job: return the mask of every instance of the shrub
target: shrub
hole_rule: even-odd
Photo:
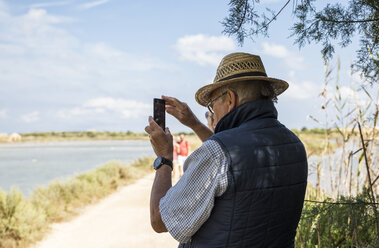
[[[8,194],[0,190],[0,247],[16,247],[21,244],[35,240],[41,237],[41,233],[46,229],[46,216],[44,212],[34,208],[29,200],[25,200],[22,194],[16,189],[12,189]]]
[[[332,203],[332,199],[328,198],[323,203],[305,202],[300,222],[297,230],[296,243],[295,247],[379,247],[379,242],[375,228],[375,217],[372,205],[367,204],[370,200],[367,190],[355,197],[346,197],[342,196],[338,198],[337,202]]]

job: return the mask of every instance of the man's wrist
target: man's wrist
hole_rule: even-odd
[[[201,130],[203,125],[202,124],[197,118],[196,118],[194,122],[190,128],[196,133],[196,131]]]
[[[171,154],[172,155],[165,154],[167,155],[162,155],[163,158],[164,156],[164,158],[169,160],[172,161],[173,161],[173,155]]]
[[[172,169],[169,165],[165,164],[162,164],[156,171],[157,174],[169,174],[167,173],[171,174],[172,170]]]
[[[172,171],[173,167],[173,163],[172,160],[171,160],[166,157],[162,156],[158,156],[155,160],[153,166],[155,170],[157,170],[161,168],[162,166],[167,165]],[[170,157],[169,155],[168,157]]]

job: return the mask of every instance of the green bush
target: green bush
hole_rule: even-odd
[[[339,197],[337,202],[342,204],[331,204],[332,199],[326,199],[324,203],[305,202],[300,222],[297,230],[296,243],[295,247],[379,247],[379,242],[375,226],[375,217],[372,205],[365,204],[370,201],[367,191],[366,191],[355,197]]]
[[[16,189],[12,189],[8,194],[0,190],[0,247],[16,247],[21,244],[35,240],[41,237],[41,233],[46,230],[46,216],[44,212],[34,207],[29,200],[25,200],[22,194]]]

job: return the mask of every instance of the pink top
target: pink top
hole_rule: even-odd
[[[183,142],[179,142],[180,149],[179,154],[179,155],[184,156],[188,156],[189,146],[189,145],[188,141],[181,141]]]

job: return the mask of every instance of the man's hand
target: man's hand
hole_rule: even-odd
[[[184,125],[191,128],[192,129],[200,122],[186,103],[182,102],[175,98],[174,97],[162,96],[162,99],[165,100],[166,104],[166,112],[173,116],[177,119]]]
[[[173,160],[173,139],[171,134],[168,128],[164,131],[163,130],[154,120],[151,116],[148,117],[149,125],[145,127],[145,131],[149,134],[151,144],[155,153],[157,156],[161,156],[170,160]]]
[[[166,112],[170,114],[180,121],[181,123],[190,128],[194,131],[203,142],[213,135],[213,134],[212,130],[211,130],[201,122],[198,119],[194,114],[186,103],[182,102],[175,98],[174,97],[162,96],[162,99],[166,101]]]

